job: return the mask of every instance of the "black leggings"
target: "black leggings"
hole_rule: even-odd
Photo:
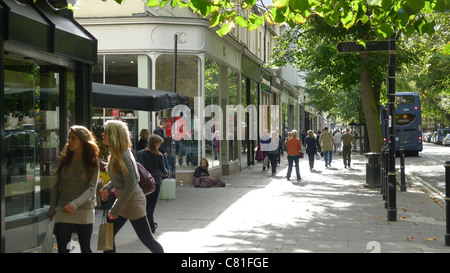
[[[130,220],[131,223],[138,237],[141,241],[151,252],[156,253],[163,253],[164,251],[161,245],[153,238],[148,221],[146,216],[135,220]],[[127,221],[128,219],[121,216],[120,215],[117,219],[113,220],[108,219],[107,221],[114,223],[114,238],[116,235]],[[115,240],[114,241],[114,249],[110,251],[105,251],[105,253],[115,253],[116,249]]]
[[[58,253],[69,253],[71,249],[68,249],[68,244],[71,240],[72,232],[73,234],[74,228],[77,232],[79,241],[82,254],[83,253],[92,253],[90,245],[92,231],[93,229],[93,224],[83,224],[61,223],[55,223],[54,232],[57,241],[58,249]]]

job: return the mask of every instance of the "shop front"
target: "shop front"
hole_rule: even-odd
[[[66,143],[68,128],[75,124],[89,126],[91,80],[90,75],[92,66],[96,60],[97,40],[72,19],[71,12],[66,9],[56,11],[45,1],[28,1],[0,0],[0,56],[2,60],[0,67],[0,115],[3,119],[0,125],[0,172],[1,186],[0,190],[1,252],[19,252],[36,246],[42,241],[48,222],[47,210],[49,205],[51,192],[56,181],[54,170],[58,154]]]

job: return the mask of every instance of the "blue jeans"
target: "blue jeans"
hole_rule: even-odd
[[[288,161],[289,165],[288,167],[287,178],[289,179],[291,175],[293,164],[295,161],[295,167],[297,178],[297,180],[301,179],[300,175],[299,166],[299,156],[297,155],[288,155]]]
[[[328,150],[330,151],[323,151],[324,155],[325,165],[327,166],[331,163],[332,159],[332,150]]]

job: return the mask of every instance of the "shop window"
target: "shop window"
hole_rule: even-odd
[[[220,84],[219,71],[219,64],[210,58],[206,58],[205,63],[205,107],[211,105],[219,105]],[[208,159],[210,166],[216,166],[220,164],[220,141],[218,138],[220,126],[219,123],[211,128],[211,132],[210,133],[214,134],[214,138],[211,140],[205,139],[205,157]],[[205,117],[205,124],[215,118],[213,117]]]
[[[201,141],[198,141],[198,129],[195,125],[194,114],[194,98],[200,96],[199,77],[200,79],[200,60],[197,56],[191,55],[183,55],[179,54],[177,57],[177,67],[176,92],[184,96],[188,97],[189,101],[187,107],[190,110],[177,117],[185,119],[188,126],[188,131],[189,136],[175,142],[175,152],[176,156],[175,160],[170,160],[172,164],[177,164],[177,170],[192,170],[199,164],[201,157]],[[174,91],[174,54],[163,54],[157,57],[156,63],[155,80],[156,78],[155,89],[165,91]],[[162,111],[162,117],[171,118],[171,111]]]
[[[3,106],[4,106],[4,118],[3,116],[5,139],[4,163],[5,175],[5,204],[6,222],[32,217],[47,210],[49,205],[51,192],[56,181],[56,176],[54,172],[58,154],[61,146],[60,134],[60,111],[65,111],[68,118],[68,126],[75,118],[73,107],[74,97],[70,90],[74,90],[74,81],[73,72],[66,73],[67,81],[62,80],[64,76],[64,70],[45,62],[12,54],[7,54],[4,60],[4,74],[5,90]],[[64,82],[68,83],[65,89],[69,90],[67,100],[68,109],[62,109],[60,104],[61,86]]]
[[[114,54],[112,55],[98,55],[97,63],[92,70],[92,77],[94,82],[119,85],[138,87],[138,70],[140,69],[138,61],[139,55],[125,54]],[[96,136],[100,144],[103,130],[103,125],[107,120],[114,119],[120,119],[126,122],[130,131],[131,139],[134,149],[137,145],[138,137],[138,128],[137,111],[130,109],[100,108],[93,108],[92,115],[93,130],[96,132]],[[149,72],[148,69],[150,62],[149,56],[141,55],[147,58],[148,63],[145,63],[145,71]],[[101,147],[103,152],[101,156],[106,157],[105,148]]]

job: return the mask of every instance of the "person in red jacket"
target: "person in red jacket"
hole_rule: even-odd
[[[292,171],[293,164],[295,161],[295,168],[298,182],[301,178],[299,168],[299,161],[300,153],[302,146],[301,147],[301,142],[297,137],[297,132],[298,131],[294,130],[291,132],[292,136],[286,143],[287,146],[288,160],[289,165],[287,175],[287,180],[290,180],[290,176]]]

